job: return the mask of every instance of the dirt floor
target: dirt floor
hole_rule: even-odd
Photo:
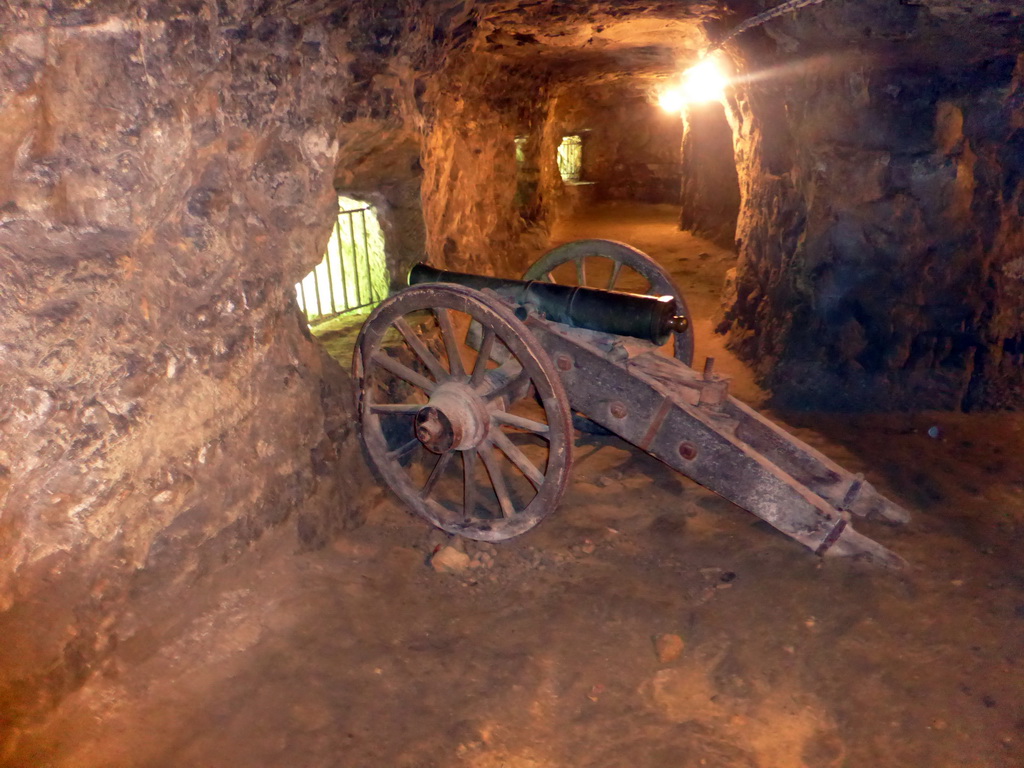
[[[614,437],[578,436],[572,485],[555,514],[520,538],[494,545],[467,544],[470,565],[460,572],[435,572],[428,560],[448,539],[405,512],[389,494],[367,487],[368,522],[320,552],[297,554],[293,532],[284,529],[223,571],[187,604],[139,606],[139,631],[122,642],[115,660],[66,701],[51,720],[23,733],[5,766],[278,766],[376,768],[1021,768],[1024,764],[1024,564],[1024,466],[1019,457],[1024,419],[1020,414],[930,414],[857,416],[773,414],[802,438],[910,508],[914,520],[901,529],[858,522],[857,528],[902,554],[912,566],[898,574],[842,559],[822,559]],[[653,255],[676,275],[697,318],[697,362],[713,354],[740,398],[758,405],[764,395],[710,329],[730,254],[674,230],[675,210],[666,207],[607,206],[568,223],[555,234],[558,240],[603,236],[626,241]]]

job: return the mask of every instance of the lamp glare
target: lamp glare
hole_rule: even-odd
[[[666,112],[680,112],[688,105],[723,100],[728,80],[717,61],[712,58],[707,58],[682,73],[679,84],[666,89],[659,94],[659,104]]]

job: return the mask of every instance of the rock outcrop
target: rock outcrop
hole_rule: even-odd
[[[750,85],[735,104],[743,198],[738,233],[740,253],[736,296],[727,314],[734,347],[753,364],[782,405],[801,408],[903,409],[1019,407],[1024,401],[1024,369],[1021,364],[1024,283],[1015,267],[1024,241],[1021,214],[1024,199],[1021,67],[1015,56],[997,56],[970,67],[925,71],[906,62],[837,55],[811,62],[779,83]]]

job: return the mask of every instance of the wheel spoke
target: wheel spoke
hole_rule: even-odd
[[[458,344],[451,320],[449,310],[444,307],[435,307],[433,310],[439,325],[449,361],[450,377],[455,378],[461,378],[465,376],[465,371],[462,359],[459,353]]]
[[[485,374],[496,336],[495,332],[489,328],[485,328],[484,336],[479,348],[478,355],[469,383],[471,387],[477,387]]]
[[[387,452],[387,457],[393,460],[397,460],[408,454],[420,443],[418,439],[414,437],[414,438],[395,449]]]
[[[515,466],[519,468],[537,490],[544,481],[544,475],[530,460],[509,438],[506,434],[497,429],[490,432],[491,440],[509,459]]]
[[[491,444],[485,443],[484,448],[479,454],[484,464],[491,481],[492,486],[497,497],[503,518],[511,518],[515,510],[510,498],[504,477],[501,472],[500,464]]]
[[[387,414],[402,414],[413,415],[417,413],[424,407],[422,404],[414,403],[381,404],[374,403],[370,403],[369,408],[372,413]]]
[[[445,380],[450,376],[441,363],[427,348],[423,342],[402,316],[395,320],[394,325],[412,349],[427,367],[438,382]]]
[[[420,498],[426,498],[432,491],[453,457],[454,451],[450,450],[440,455],[434,467],[420,492]]]
[[[585,257],[581,256],[575,260],[577,283],[580,286],[586,286],[586,276]]]
[[[623,263],[617,260],[613,260],[613,265],[610,279],[607,288],[609,290],[613,290],[621,270]]]
[[[476,504],[475,468],[477,455],[477,450],[474,448],[462,452],[463,469],[464,479],[464,499],[463,497],[464,519],[467,522],[471,520]]]
[[[509,394],[516,391],[521,386],[531,379],[527,371],[523,370],[515,376],[484,395],[485,399],[491,401]]]
[[[370,360],[400,378],[422,389],[427,393],[432,393],[436,386],[436,383],[409,368],[399,361],[380,351],[377,351],[372,356]]]
[[[550,431],[548,423],[547,424],[501,410],[494,410],[490,412],[492,420],[504,424],[522,429],[542,436],[546,434]]]

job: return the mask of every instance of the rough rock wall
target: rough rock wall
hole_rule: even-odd
[[[424,147],[422,200],[428,235],[427,250],[433,262],[458,270],[492,273],[503,276],[519,275],[524,266],[524,254],[535,241],[544,239],[552,202],[546,199],[543,168],[537,169],[535,152],[543,151],[543,130],[548,114],[546,85],[523,78],[489,59],[471,56],[460,62],[453,62],[438,80],[438,99]],[[521,135],[533,137],[528,149],[530,167],[537,175],[538,183],[533,185],[529,201],[520,200],[514,138]]]
[[[812,408],[932,408],[1019,407],[1024,403],[1024,273],[1020,261],[1024,239],[1024,94],[1021,65],[1006,57],[944,73],[936,68],[845,64],[838,70],[813,66],[783,84],[752,86],[736,105],[744,204],[738,231],[741,253],[736,295],[727,315],[734,347],[752,362],[783,405]]]
[[[375,207],[385,242],[385,255],[392,287],[398,288],[405,284],[410,266],[424,258],[426,251],[426,235],[421,196],[423,169],[421,165],[422,139],[419,133],[403,127],[388,128],[375,121],[364,120],[358,131],[347,125],[343,133],[343,143],[334,184],[340,194],[371,203]]]
[[[733,141],[733,133],[722,104],[717,101],[704,104],[691,105],[685,114],[682,149],[682,176],[680,225],[682,229],[709,239],[725,248],[734,248],[736,228],[740,204],[740,195]]]
[[[344,64],[345,97],[339,108],[341,125],[337,135],[339,146],[334,184],[340,193],[370,202],[376,206],[385,238],[385,248],[393,285],[403,285],[410,265],[422,259],[426,249],[425,224],[421,201],[424,136],[429,133],[432,110],[438,97],[433,75],[444,65],[446,51],[463,41],[473,26],[468,8],[461,7],[438,14],[442,4],[414,8],[385,0],[326,5],[334,9],[324,22],[341,30],[337,51]],[[324,8],[324,3],[311,2],[314,8]]]
[[[579,134],[583,135],[583,179],[595,184],[594,197],[600,200],[627,200],[654,203],[675,203],[679,202],[681,124],[678,115],[666,113],[654,102],[649,86],[644,81],[623,81],[566,90],[558,97],[556,120],[562,135]]]
[[[532,157],[528,152],[528,159],[537,170],[537,189],[534,212],[535,220],[548,227],[561,216],[569,213],[585,203],[593,187],[568,184],[562,180],[557,158],[558,149],[566,133],[564,121],[564,91],[560,94],[558,89],[553,88],[542,123],[528,134],[532,140],[529,146],[533,152]],[[545,236],[543,246],[545,251],[548,244]],[[544,228],[542,232],[546,237],[548,229]]]
[[[0,11],[5,56],[0,63],[0,414],[0,691],[0,708],[8,718],[43,707],[74,687],[128,631],[117,624],[123,598],[177,582],[185,585],[250,544],[263,530],[292,516],[304,541],[312,544],[357,514],[335,489],[361,467],[346,441],[348,381],[306,336],[294,309],[292,284],[318,260],[330,227],[339,117],[347,74],[336,53],[346,41],[331,38],[320,26],[257,18],[228,4],[154,5],[119,14],[76,5],[63,12],[25,6]]]

